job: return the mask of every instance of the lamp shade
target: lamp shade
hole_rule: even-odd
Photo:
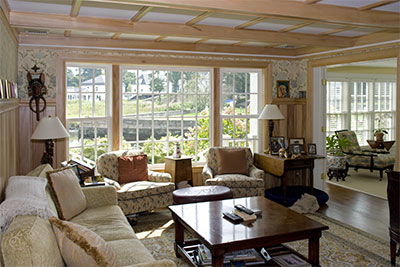
[[[258,119],[279,120],[284,119],[284,117],[277,106],[278,105],[271,104],[267,104],[264,108],[260,115],[259,115]]]
[[[45,140],[52,139],[65,138],[69,137],[69,134],[61,122],[58,117],[44,117],[39,123],[37,127],[31,137],[31,139],[36,140]]]

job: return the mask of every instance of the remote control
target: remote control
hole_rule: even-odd
[[[237,215],[232,212],[224,212],[223,215],[227,218],[235,223],[239,223],[243,221],[243,218]]]
[[[249,215],[251,215],[255,213],[251,210],[247,208],[240,204],[236,204],[235,207],[237,209],[240,211],[241,211]]]

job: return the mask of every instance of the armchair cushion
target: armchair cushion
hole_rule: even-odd
[[[121,184],[137,181],[148,181],[147,156],[145,155],[136,155],[134,156],[123,156],[118,158],[118,169],[119,173],[118,182]]]
[[[140,182],[135,182],[124,184],[118,192],[118,200],[129,200],[147,196],[158,195],[164,193],[169,193],[175,190],[175,185],[172,183],[151,182],[147,181],[138,181]]]
[[[348,153],[359,153],[362,151],[360,145],[359,145],[357,137],[354,131],[338,131],[337,134],[338,138],[340,139],[347,138],[351,143],[352,141],[352,145],[344,149],[343,148],[343,152]]]
[[[220,149],[218,150],[217,151],[218,169],[218,173],[219,175],[226,174],[239,174],[248,175],[248,165],[246,161],[246,153],[244,149]]]

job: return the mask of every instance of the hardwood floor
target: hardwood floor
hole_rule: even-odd
[[[329,200],[326,205],[322,206],[319,211],[321,213],[329,217],[350,225],[377,236],[383,239],[389,240],[389,233],[388,229],[389,221],[389,212],[387,200],[382,199],[359,192],[348,189],[338,186],[326,183],[325,191],[329,196]]]

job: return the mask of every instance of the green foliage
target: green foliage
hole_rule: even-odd
[[[374,133],[374,135],[381,133],[386,134],[388,134],[388,131],[384,128],[378,128],[373,131]]]
[[[136,79],[136,72],[132,72],[125,70],[124,70],[122,74],[122,82],[124,86],[125,90],[125,92],[132,92],[132,84]]]
[[[326,138],[326,148],[329,154],[335,156],[342,156],[343,154],[343,149],[345,149],[348,147],[353,145],[353,144],[350,140],[345,137],[341,138],[338,138],[336,134],[332,134],[334,135],[328,136]]]

